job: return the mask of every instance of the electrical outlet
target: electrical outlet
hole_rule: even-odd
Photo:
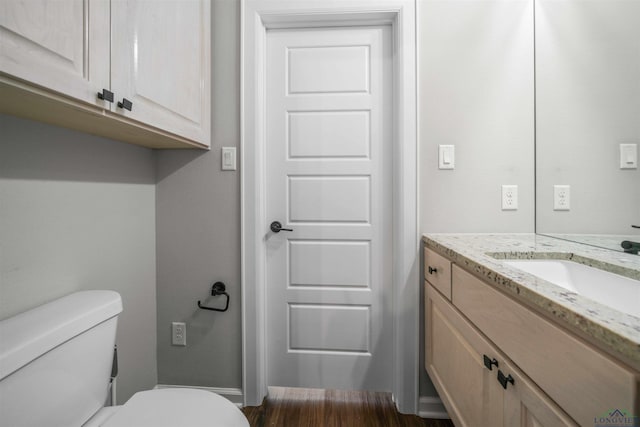
[[[186,346],[186,324],[183,322],[172,322],[172,345],[179,346]]]
[[[570,210],[570,185],[554,185],[554,210],[559,211],[566,211]]]
[[[518,210],[518,189],[517,185],[502,185],[502,210]]]

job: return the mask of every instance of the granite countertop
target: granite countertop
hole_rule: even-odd
[[[603,248],[619,252],[625,252],[621,246],[621,242],[625,240],[634,241],[640,241],[640,234],[609,235],[597,234],[570,234],[548,233],[543,233],[547,236],[560,239]]]
[[[640,281],[640,256],[622,253],[545,236],[528,233],[524,234],[425,234],[422,239],[428,247],[449,258],[455,263],[468,270],[514,298],[555,320],[559,324],[581,334],[604,350],[629,364],[635,369],[640,371],[640,318],[626,314],[565,289],[515,268],[506,265],[499,259],[536,259],[555,258],[568,259],[635,279]]]

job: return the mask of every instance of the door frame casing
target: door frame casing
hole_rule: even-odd
[[[393,47],[393,193],[393,281],[392,285],[393,351],[393,375],[392,394],[400,413],[418,413],[419,296],[418,261],[419,246],[417,204],[417,186],[416,59],[415,0],[246,0],[242,0],[241,11],[241,228],[242,349],[242,366],[244,402],[247,406],[259,406],[267,393],[266,374],[266,259],[264,235],[267,226],[266,209],[265,117],[266,99],[266,31],[272,29],[335,26],[390,25],[392,29]]]

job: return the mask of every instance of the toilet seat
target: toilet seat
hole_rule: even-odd
[[[217,394],[203,390],[183,388],[161,389],[139,392],[129,399],[113,416],[109,417],[100,427],[216,427],[249,427],[248,421],[237,407],[228,400]]]

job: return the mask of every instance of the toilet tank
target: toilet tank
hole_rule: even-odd
[[[71,294],[0,322],[0,425],[15,427],[73,427],[82,425],[105,404],[109,391],[109,383],[117,325],[117,316],[123,310],[119,293],[111,291],[84,291]]]

